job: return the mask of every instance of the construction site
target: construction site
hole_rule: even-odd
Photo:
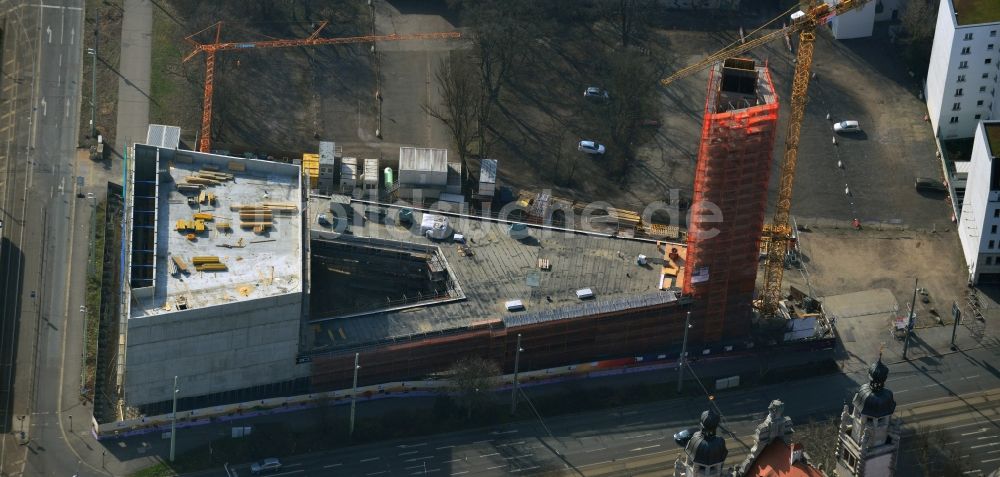
[[[676,362],[682,354],[708,356],[742,353],[761,348],[832,349],[834,330],[817,298],[782,285],[782,273],[797,261],[796,235],[790,215],[799,133],[806,101],[815,28],[856,4],[848,0],[834,7],[824,4],[797,17],[788,27],[722,50],[662,81],[662,86],[709,69],[689,220],[686,228],[641,211],[589,205],[545,191],[520,189],[515,195],[501,185],[503,159],[480,158],[475,171],[464,161],[449,161],[448,149],[401,144],[398,157],[367,158],[329,140],[288,163],[211,153],[211,76],[206,77],[205,110],[196,152],[180,149],[176,127],[151,126],[147,144],[135,144],[126,186],[125,270],[114,372],[103,383],[100,422],[168,412],[173,376],[183,382],[178,405],[185,409],[348,388],[354,385],[442,377],[459,358],[474,354],[496,362],[505,374],[514,371],[518,345],[532,350],[518,361],[521,371],[628,358],[649,362]],[[775,211],[768,224],[768,185],[774,165],[780,101],[768,64],[747,57],[753,47],[798,34],[796,67]],[[230,46],[201,44],[210,72],[213,52]],[[449,38],[438,33],[418,39]]]

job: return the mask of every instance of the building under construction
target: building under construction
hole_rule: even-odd
[[[693,298],[693,315],[704,322],[704,342],[716,342],[730,337],[746,336],[750,329],[752,312],[751,305],[755,289],[760,239],[767,205],[767,196],[778,117],[778,100],[768,69],[748,59],[729,59],[712,69],[709,79],[701,139],[695,174],[694,192],[687,244],[688,270],[684,283],[684,294]]]

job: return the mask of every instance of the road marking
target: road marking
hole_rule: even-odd
[[[58,66],[62,67],[62,60],[63,56],[61,52],[58,57]]]
[[[991,462],[1000,461],[1000,458],[996,458],[994,459],[982,460],[981,463],[986,463]]]
[[[411,475],[423,475],[434,472],[440,471],[440,468],[434,468],[430,469],[425,469],[419,472],[415,472],[410,474]]]
[[[425,441],[424,443],[412,444],[403,444],[396,446],[399,448],[403,449],[417,447],[423,446],[428,444]]]
[[[368,476],[372,476],[377,475],[384,474],[388,472],[387,470],[382,470],[384,471],[380,471],[366,474]]]
[[[654,434],[648,433],[644,434],[635,436],[628,436],[622,438],[626,440],[652,436]]]
[[[493,431],[492,430],[491,435],[502,435],[516,433],[520,431],[516,430],[500,431]]]
[[[82,11],[82,7],[65,6],[57,5],[53,5],[39,4],[40,9],[41,8],[60,9],[67,9],[73,11]]]
[[[481,444],[488,443],[492,442],[492,439],[488,439],[486,440],[474,441],[473,444]]]
[[[499,466],[494,466],[486,468],[486,470],[491,470],[506,467],[506,465],[497,465]]]
[[[296,470],[282,473],[272,474],[273,477],[276,477],[286,475],[290,475],[292,474],[304,472],[304,471],[305,470],[301,469],[300,470]]]
[[[470,472],[468,471],[461,471],[459,472],[454,472],[451,474],[449,475],[454,476],[465,474]]]
[[[373,458],[369,458],[360,460],[361,463],[364,463],[378,460],[381,458],[379,457],[371,457]]]
[[[1000,442],[994,442],[990,443],[973,446],[970,446],[970,449],[974,449],[986,447],[990,447],[1000,445]]]
[[[513,473],[537,469],[541,466],[531,466],[533,467],[529,467],[514,469],[509,472]]]
[[[456,447],[453,445],[447,445],[449,446],[445,446],[437,447],[436,450],[441,450],[453,448]]]
[[[649,446],[636,448],[635,449],[631,449],[630,452],[635,452],[656,448],[661,446],[660,444],[656,444],[656,445]]]
[[[405,467],[404,470],[408,470],[424,468],[426,466],[424,465],[413,465],[415,466]]]
[[[413,458],[405,460],[404,462],[412,462],[429,459],[433,459],[435,457],[433,456],[420,456],[422,457]]]
[[[600,447],[602,448],[598,448],[586,450],[583,452],[588,453],[601,451],[607,449],[607,447]]]
[[[461,458],[458,458],[450,460],[446,461],[443,461],[443,463],[450,463],[462,461],[466,460],[462,458]]]
[[[478,457],[482,458],[499,455],[499,453],[491,453],[489,454],[481,455]]]
[[[75,32],[75,28],[71,28],[70,40],[70,44],[72,45],[74,44]]]
[[[42,109],[42,113],[43,117],[47,115],[47,103],[44,97],[43,97],[40,102]]]
[[[64,112],[64,117],[68,118],[69,117],[70,105],[70,101],[68,97],[65,102],[65,106],[64,108],[65,114]]]
[[[530,454],[525,454],[520,456],[506,457],[503,459],[508,460],[517,459],[529,457],[535,455],[532,453],[528,453]]]
[[[338,467],[342,465],[342,463],[335,463],[337,464],[332,464],[323,466],[323,468],[331,468]]]
[[[51,26],[46,26],[46,30],[47,40],[48,43],[51,43],[52,39],[52,31],[50,27]]]
[[[979,429],[979,430],[971,432],[961,434],[961,436],[965,436],[977,434],[982,433],[987,431],[987,429],[983,428]]]
[[[496,444],[495,447],[510,446],[520,445],[525,444],[525,441],[519,441],[517,442]]]
[[[420,452],[416,450],[412,451],[405,452],[398,454],[398,456],[412,455]]]

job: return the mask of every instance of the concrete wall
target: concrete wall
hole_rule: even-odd
[[[872,35],[875,19],[876,2],[870,2],[860,8],[835,17],[830,22],[830,26],[835,39],[848,39],[869,37]],[[826,0],[826,3],[833,5],[840,3],[839,0]]]
[[[992,154],[985,135],[985,129],[981,123],[976,129],[972,154],[971,169],[968,175],[968,181],[959,224],[959,235],[970,276],[970,281],[977,282],[980,273],[1000,273],[1000,253],[1000,234],[992,234],[992,225],[1000,225],[1000,218],[994,216],[1000,207],[1000,193],[990,190],[990,182],[992,174]],[[985,256],[991,256],[991,265],[986,265]],[[989,247],[991,239],[994,243],[994,248]]]
[[[173,375],[179,376],[180,397],[192,397],[262,385],[309,376],[309,364],[296,364],[299,341],[302,296],[299,292],[257,300],[247,301],[139,318],[129,319],[125,384],[125,399],[129,406],[136,406],[170,399]]]

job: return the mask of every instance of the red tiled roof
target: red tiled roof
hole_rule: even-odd
[[[825,474],[809,465],[801,462],[790,464],[792,448],[784,443],[781,439],[776,439],[764,448],[752,466],[748,470],[747,477],[826,477]],[[796,448],[800,448],[800,444],[794,444]]]

